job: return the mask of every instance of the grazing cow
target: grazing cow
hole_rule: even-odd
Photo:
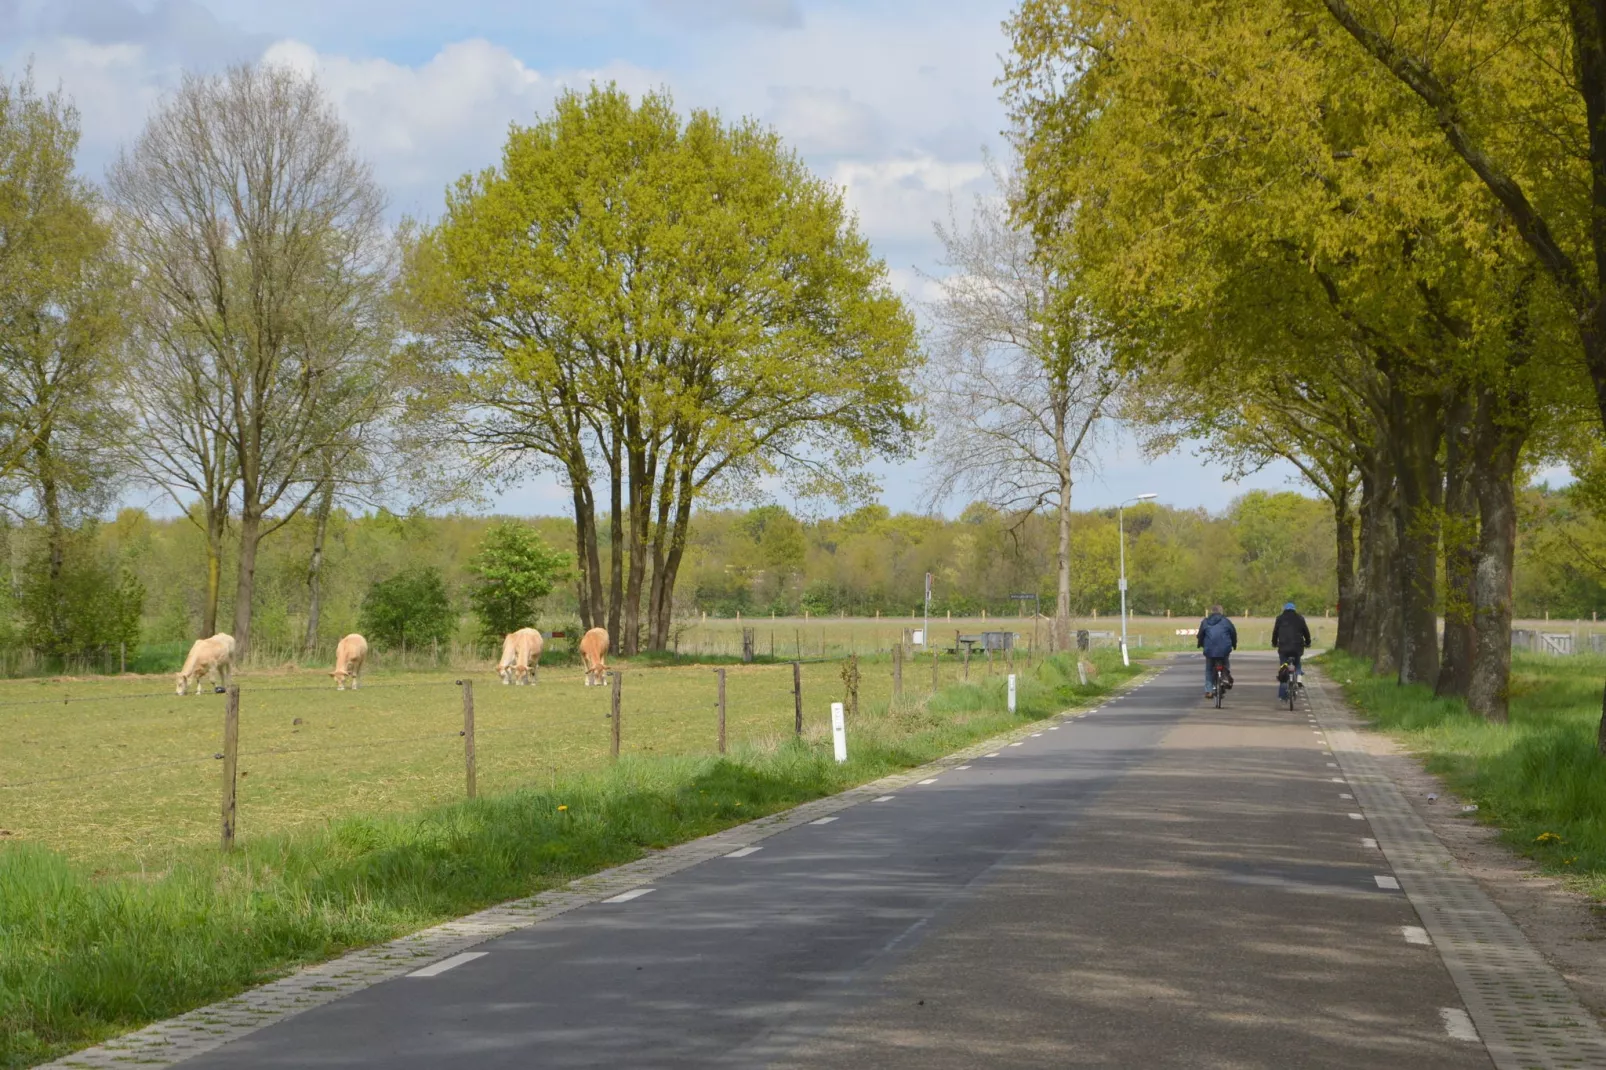
[[[497,671],[504,685],[516,683],[522,685],[530,682],[530,671],[532,664],[537,666],[544,646],[542,635],[534,628],[524,628],[504,636],[502,656]]]
[[[235,645],[234,639],[229,634],[219,633],[209,638],[196,640],[193,644],[178,676],[176,693],[181,696],[186,695],[189,682],[194,681],[197,695],[202,694],[202,686],[209,674],[215,671],[220,681],[217,691],[224,692],[229,684]]]
[[[330,674],[336,681],[338,690],[345,690],[346,679],[350,678],[353,691],[359,688],[360,678],[368,650],[368,644],[363,636],[355,632],[342,638],[337,645],[334,670]]]
[[[603,686],[606,670],[605,658],[610,646],[610,640],[606,629],[595,627],[586,632],[580,642],[580,650],[586,669],[586,686]]]

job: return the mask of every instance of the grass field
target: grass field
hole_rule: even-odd
[[[0,683],[0,840],[38,843],[107,872],[157,869],[171,849],[210,844],[217,838],[223,696],[177,697],[165,678],[125,678]],[[238,830],[244,838],[281,834],[324,821],[331,814],[388,814],[454,801],[465,793],[461,691],[451,673],[375,672],[358,691],[337,692],[325,675],[242,673]],[[577,669],[548,667],[533,687],[506,687],[486,673],[475,677],[477,781],[480,793],[495,794],[602,767],[610,760],[609,688],[586,688]],[[709,666],[634,666],[622,661],[622,754],[679,757],[710,753],[716,746],[716,675]],[[727,671],[727,737],[731,748],[774,748],[792,734],[794,717],[790,664],[731,664]],[[845,697],[840,662],[802,665],[805,733],[817,741],[827,731],[830,702]],[[860,704],[885,704],[892,694],[891,658],[861,659]],[[930,658],[905,665],[906,692],[913,697],[933,690]],[[943,684],[955,682],[963,668],[949,658],[939,668]],[[978,657],[969,668],[973,679],[987,676],[986,662]]]
[[[77,681],[65,693],[98,701],[61,703],[63,683],[8,684],[1,705],[0,825],[23,833],[0,839],[0,1067],[24,1067],[237,991],[293,968],[514,897],[902,769],[1101,694],[1133,671],[1103,649],[1100,681],[1082,688],[1068,662],[1039,663],[1021,679],[1018,714],[1005,712],[1004,679],[973,663],[971,683],[956,682],[948,663],[940,693],[929,695],[929,673],[908,672],[905,701],[891,702],[889,663],[864,663],[860,715],[849,722],[849,762],[834,763],[824,728],[829,702],[841,695],[840,664],[805,665],[807,730],[802,741],[791,738],[790,666],[731,667],[728,691],[731,755],[714,757],[713,673],[706,667],[625,668],[624,760],[607,762],[606,689],[583,689],[577,673],[546,673],[536,688],[476,687],[481,798],[463,801],[459,692],[445,675],[397,675],[359,693],[299,689],[304,680],[242,675],[241,846],[226,856],[216,849],[218,766],[210,757],[221,729],[220,698],[146,697],[154,681]]]
[[[1599,900],[1606,900],[1606,758],[1595,753],[1606,657],[1587,655],[1559,658],[1528,654],[1515,655],[1511,685],[1511,716],[1508,724],[1490,724],[1468,712],[1461,701],[1434,699],[1430,687],[1398,685],[1392,677],[1372,677],[1365,662],[1336,653],[1323,656],[1328,669],[1359,708],[1381,728],[1399,737],[1458,793],[1478,805],[1477,819],[1499,827],[1506,843]]]

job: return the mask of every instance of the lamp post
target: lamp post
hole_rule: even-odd
[[[1124,505],[1154,499],[1158,494],[1148,493],[1130,498],[1118,504],[1118,529],[1120,568],[1119,586],[1121,606],[1121,649],[1124,665],[1129,665],[1127,622],[1127,582],[1124,563]]]

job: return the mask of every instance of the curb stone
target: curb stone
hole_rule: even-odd
[[[158,1070],[223,1046],[266,1027],[506,935],[692,867],[904,787],[1026,737],[1049,719],[1081,717],[1095,708],[1090,706],[1035,720],[925,764],[692,841],[649,853],[637,860],[573,880],[562,887],[504,903],[303,969],[232,997],[159,1022],[42,1065],[43,1070],[81,1070],[136,1067]],[[1101,698],[1099,706],[1156,675],[1152,664]]]

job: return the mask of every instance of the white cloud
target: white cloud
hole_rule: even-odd
[[[763,117],[790,144],[803,153],[835,156],[871,152],[876,149],[883,124],[874,109],[858,99],[846,88],[771,86],[768,91],[773,105]]]
[[[991,179],[982,161],[945,162],[926,155],[885,160],[856,160],[839,162],[832,171],[831,179],[844,188],[846,202],[859,216],[863,230],[874,237],[897,242],[933,242],[933,223],[948,217],[950,201],[960,201],[989,186]]]

